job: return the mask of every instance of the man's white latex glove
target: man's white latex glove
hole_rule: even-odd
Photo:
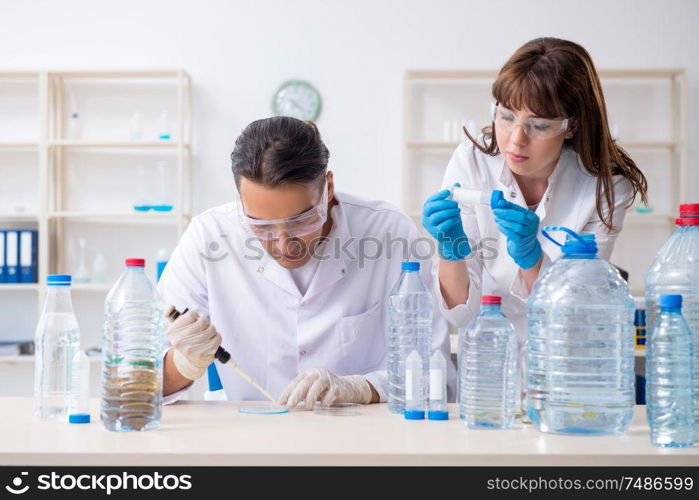
[[[189,311],[178,317],[168,328],[164,334],[171,343],[174,350],[173,360],[178,371],[185,377],[191,380],[196,380],[200,378],[206,373],[208,365],[214,361],[216,351],[221,343],[221,337],[216,330],[205,317],[200,317],[195,311]],[[172,310],[173,305],[166,310],[166,318]]]
[[[307,409],[312,409],[315,402],[319,400],[322,405],[329,406],[335,403],[356,403],[367,404],[371,402],[372,395],[370,383],[363,377],[359,375],[343,376],[338,376],[324,369],[318,368],[312,368],[301,373],[290,383],[280,397],[278,403],[283,406],[293,408],[302,404]]]

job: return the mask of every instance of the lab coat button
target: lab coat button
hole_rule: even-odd
[[[264,272],[264,268],[265,267],[261,266],[259,268],[258,266],[257,272],[260,273]]]
[[[516,196],[516,194],[513,190],[511,193],[510,191],[510,196],[511,198],[515,198]]]
[[[298,353],[302,356],[305,356],[306,354],[306,350],[302,350]]]

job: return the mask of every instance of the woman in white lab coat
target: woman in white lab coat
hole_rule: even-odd
[[[543,226],[564,226],[579,232],[595,233],[600,258],[609,259],[616,238],[622,228],[625,212],[638,194],[646,202],[647,180],[626,152],[613,141],[609,131],[605,103],[599,79],[590,56],[584,48],[572,42],[553,38],[540,38],[526,43],[504,65],[493,85],[493,121],[477,139],[466,133],[469,139],[456,149],[447,167],[441,191],[426,200],[422,223],[437,241],[440,253],[439,276],[443,313],[455,326],[462,327],[480,310],[481,295],[501,295],[503,313],[513,322],[521,344],[527,336],[526,302],[533,285],[543,269],[560,255],[560,249],[540,235]],[[463,215],[456,203],[448,198],[449,190],[456,182],[467,189],[502,190],[505,199],[496,208],[477,206],[474,215]]]

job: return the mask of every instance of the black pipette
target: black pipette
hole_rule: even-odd
[[[219,346],[216,351],[215,355],[215,359],[226,366],[228,366],[232,369],[245,380],[256,388],[271,401],[275,402],[275,399],[263,388],[253,380],[251,376],[246,373],[231,356],[222,346]],[[179,316],[188,312],[188,308],[186,308],[181,312],[174,308],[167,314],[167,318],[170,322],[174,322]]]

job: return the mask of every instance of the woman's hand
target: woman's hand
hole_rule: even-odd
[[[534,212],[505,200],[501,200],[496,208],[492,208],[496,223],[499,229],[507,238],[507,246],[508,252],[518,266],[524,270],[530,269],[538,264],[542,256],[542,249],[537,237],[540,222],[539,218]]]
[[[463,229],[459,207],[457,202],[445,199],[450,195],[450,191],[445,189],[429,197],[424,204],[423,211],[422,226],[437,240],[440,257],[445,260],[452,261],[462,261],[472,252],[466,235]]]

